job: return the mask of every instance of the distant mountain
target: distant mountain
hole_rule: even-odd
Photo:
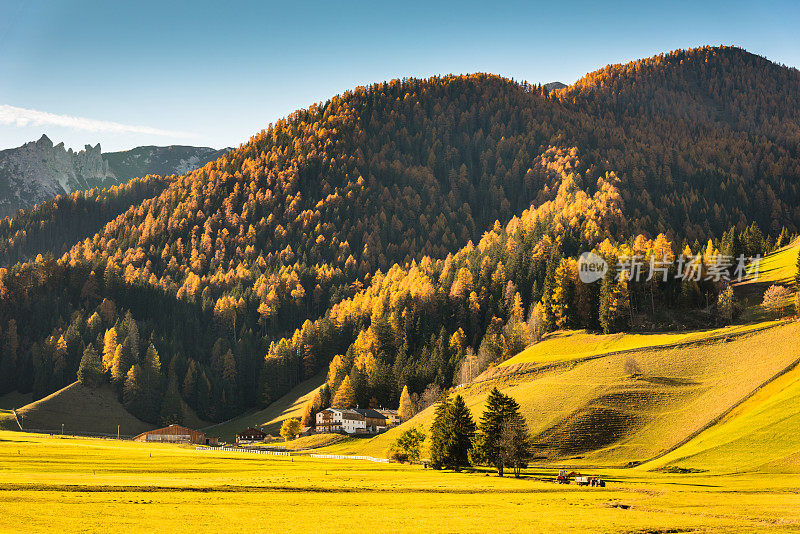
[[[206,147],[200,147],[173,145],[164,147],[156,146],[142,146],[126,151],[105,153],[102,157],[107,163],[109,168],[119,180],[124,181],[150,174],[166,175],[173,174],[184,174],[194,170],[222,156],[232,149],[228,148],[218,150]]]
[[[544,85],[549,91],[551,91],[561,89],[568,87],[567,85],[562,83],[558,81],[553,81],[555,82],[550,82]]]
[[[99,144],[94,147],[86,145],[85,150],[76,153],[71,149],[65,149],[63,143],[54,146],[52,141],[44,134],[38,141],[26,143],[21,147],[0,151],[0,216],[13,215],[18,209],[27,208],[61,194],[94,187],[115,185],[120,182],[102,158]]]
[[[102,154],[100,145],[86,145],[84,150],[77,152],[65,148],[63,142],[56,145],[44,134],[38,141],[27,143],[20,147],[0,151],[0,217],[13,215],[20,209],[26,209],[61,194],[69,194],[75,191],[116,185],[150,174],[168,175],[185,173],[196,169],[226,153],[229,149],[217,150],[205,147],[172,146],[162,147],[150,146],[138,147],[131,150]]]

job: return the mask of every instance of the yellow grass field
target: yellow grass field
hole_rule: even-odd
[[[135,532],[146,531],[179,532],[216,531],[228,532],[337,533],[353,532],[354,526],[382,533],[419,532],[433,533],[540,532],[780,532],[800,529],[800,498],[796,490],[796,476],[747,474],[714,477],[703,474],[682,475],[636,470],[593,470],[607,479],[607,488],[580,488],[538,480],[553,477],[555,470],[531,468],[522,479],[499,478],[481,471],[469,473],[440,472],[406,465],[312,459],[307,456],[277,457],[236,453],[199,452],[189,447],[82,438],[64,438],[0,431],[0,532]]]

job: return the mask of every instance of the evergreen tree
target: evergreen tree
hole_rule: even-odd
[[[791,240],[787,228],[783,226],[780,234],[775,244],[775,248],[781,248],[789,244],[790,240]]]
[[[174,373],[170,373],[169,383],[161,404],[160,417],[160,425],[167,426],[171,424],[183,424],[183,407],[177,384],[177,379]]]
[[[448,396],[445,392],[440,397],[436,405],[434,413],[434,418],[430,428],[431,436],[430,454],[431,466],[436,469],[441,469],[445,463],[445,445],[449,432],[447,425],[447,414],[450,403]]]
[[[360,407],[367,407],[369,403],[370,392],[368,386],[368,382],[366,374],[361,367],[355,366],[354,367],[350,374],[351,380],[351,385],[353,388],[356,405]]]
[[[445,467],[452,468],[458,470],[462,467],[470,465],[470,454],[473,447],[473,442],[475,435],[476,427],[471,414],[461,395],[456,395],[448,407],[445,420],[446,435],[443,454]]]
[[[796,262],[795,287],[796,291],[800,292],[800,252],[799,250]]]
[[[127,370],[136,362],[131,355],[127,342],[122,345],[117,345],[114,355],[110,372],[113,381],[118,384],[123,384],[127,374]]]
[[[487,398],[485,409],[478,427],[479,433],[475,458],[482,462],[493,466],[498,470],[498,474],[502,477],[505,464],[502,448],[501,437],[507,423],[513,417],[520,416],[518,403],[512,398],[502,393],[495,386]]]
[[[88,345],[85,350],[81,359],[77,374],[77,378],[83,385],[91,387],[96,387],[102,384],[104,379],[104,372],[101,358],[92,345]]]
[[[197,365],[195,360],[191,360],[187,368],[182,387],[182,395],[185,401],[193,406],[196,399],[197,375]]]
[[[148,347],[145,355],[145,359],[141,368],[141,384],[143,397],[141,402],[139,418],[151,422],[157,422],[159,417],[163,394],[160,356],[152,343]]]
[[[142,376],[143,374],[140,364],[134,364],[126,375],[126,379],[123,388],[123,403],[128,410],[134,415],[141,418],[144,414],[142,408],[146,408],[144,398],[145,395]]]
[[[129,310],[127,311],[123,321],[123,325],[126,332],[126,339],[123,343],[126,347],[133,362],[138,361],[140,353],[139,352],[140,346],[139,333],[139,329]]]

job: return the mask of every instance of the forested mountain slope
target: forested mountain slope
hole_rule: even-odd
[[[106,372],[130,408],[148,422],[173,415],[161,405],[179,394],[206,419],[219,420],[254,404],[269,402],[340,355],[330,386],[372,365],[374,382],[359,393],[393,401],[405,383],[419,393],[427,384],[450,385],[469,349],[476,352],[488,337],[498,355],[510,353],[525,341],[515,329],[541,299],[553,327],[598,327],[621,318],[603,316],[600,289],[583,294],[561,294],[554,284],[574,279],[570,256],[595,246],[610,258],[629,250],[702,252],[700,243],[736,225],[750,253],[763,250],[762,235],[746,225],[755,220],[775,237],[782,227],[798,228],[798,111],[800,80],[797,72],[732,48],[703,48],[604,69],[557,93],[485,74],[395,81],[358,88],[277,122],[223,158],[173,180],[161,194],[137,203],[61,257],[7,270],[0,319],[6,341],[4,389],[34,389],[39,396],[69,383],[89,347],[104,356]],[[633,308],[657,302],[696,305],[717,288],[664,286],[629,288]],[[727,248],[718,238],[710,250]]]
[[[15,217],[0,220],[0,264],[7,265],[32,259],[41,254],[49,254],[59,257],[68,251],[76,242],[93,235],[110,221],[131,207],[162,192],[174,177],[153,175],[147,175],[115,186],[77,191],[69,195],[60,195],[17,213]]]

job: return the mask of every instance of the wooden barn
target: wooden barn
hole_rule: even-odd
[[[236,435],[236,443],[260,442],[265,440],[268,435],[264,432],[256,428],[250,427],[245,430],[241,432]]]
[[[133,441],[156,443],[174,443],[187,444],[216,445],[218,441],[216,437],[210,437],[201,432],[178,425],[170,425],[170,426],[145,432],[134,437]]]

